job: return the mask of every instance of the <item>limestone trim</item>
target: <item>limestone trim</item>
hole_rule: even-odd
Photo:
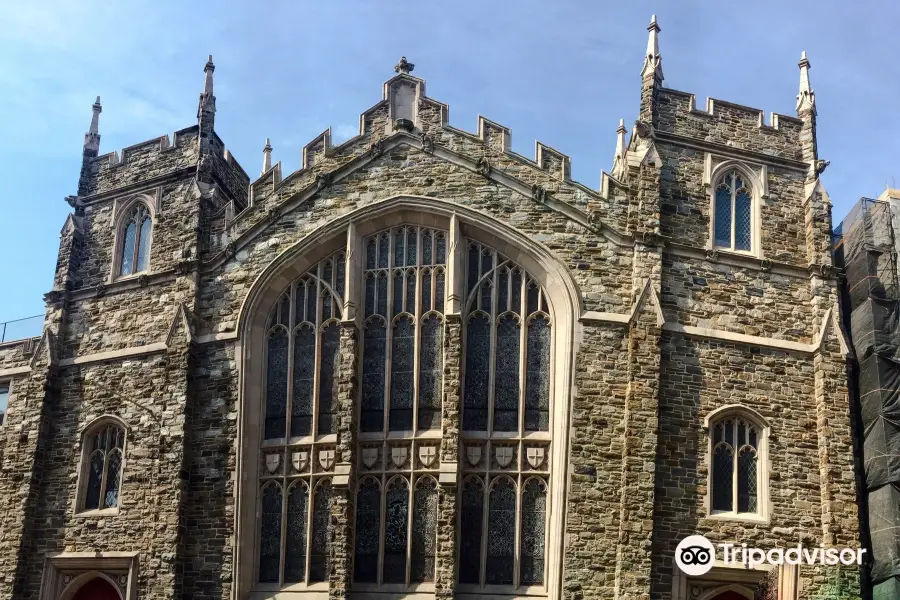
[[[151,344],[91,354],[73,358],[58,360],[58,367],[67,367],[105,361],[118,360],[140,357],[152,354],[165,352],[168,348],[166,342],[160,342]]]
[[[551,391],[555,417],[552,427],[553,450],[550,469],[553,473],[547,510],[551,517],[548,532],[546,592],[551,598],[561,595],[564,512],[556,507],[565,506],[570,420],[569,404],[574,384],[573,360],[577,350],[576,317],[583,309],[581,293],[571,274],[550,249],[490,216],[466,206],[435,198],[399,195],[357,209],[322,225],[279,254],[255,279],[238,313],[235,358],[239,368],[237,484],[234,575],[236,597],[243,597],[253,589],[253,570],[239,566],[255,564],[256,512],[256,483],[260,466],[258,455],[262,407],[258,382],[262,380],[264,369],[264,334],[270,309],[289,284],[324,257],[345,246],[347,237],[334,231],[345,232],[352,219],[357,236],[363,237],[397,224],[419,225],[448,230],[451,218],[456,213],[463,236],[485,242],[530,273],[548,292],[548,306],[555,328],[552,361],[556,369]]]
[[[22,375],[27,374],[31,372],[31,366],[22,366],[20,367],[16,367],[4,369],[0,369],[0,378],[7,378],[14,377],[18,375]]]
[[[123,600],[137,600],[138,580],[138,560],[139,552],[66,552],[49,557],[45,561],[38,600],[71,600],[84,583],[96,577],[101,577],[109,582],[118,590]]]

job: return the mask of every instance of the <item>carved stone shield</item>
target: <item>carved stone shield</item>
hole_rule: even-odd
[[[378,457],[378,448],[362,448],[362,461],[365,467],[370,469],[374,467],[377,461]]]
[[[391,457],[393,464],[397,467],[402,467],[406,463],[408,455],[408,451],[406,447],[393,447],[391,450]]]
[[[303,472],[307,468],[309,460],[308,451],[296,451],[291,453],[291,462],[294,469],[298,472]]]
[[[469,462],[473,466],[477,466],[481,460],[482,452],[482,448],[479,446],[468,446],[466,449],[466,456]]]
[[[335,456],[335,452],[332,448],[328,450],[320,450],[318,456],[319,462],[321,466],[324,470],[328,470],[332,468],[334,464]]]
[[[543,464],[545,456],[545,449],[541,447],[531,447],[526,449],[526,458],[530,466],[534,469],[538,469]]]
[[[498,464],[503,468],[508,467],[512,460],[513,456],[513,451],[512,447],[508,446],[501,446],[495,448],[495,457]]]
[[[418,455],[421,462],[425,467],[430,467],[434,461],[436,457],[436,448],[433,446],[423,446],[418,448]]]
[[[267,469],[270,474],[274,474],[277,470],[280,464],[280,454],[268,454],[265,458],[265,464]]]

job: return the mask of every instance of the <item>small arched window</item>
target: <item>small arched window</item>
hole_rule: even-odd
[[[710,470],[710,508],[713,515],[732,516],[763,516],[765,501],[765,473],[763,457],[766,438],[765,429],[752,419],[740,414],[731,413],[717,418],[710,426],[711,449]]]
[[[152,219],[149,211],[145,204],[139,202],[131,211],[123,223],[121,233],[121,244],[119,260],[119,276],[125,276],[147,271],[149,267],[149,256],[152,228]]]
[[[715,187],[714,206],[714,246],[724,249],[745,252],[753,251],[753,197],[751,187],[745,176],[734,169],[727,172],[719,179]]]
[[[84,481],[81,492],[80,509],[85,511],[113,509],[118,507],[121,485],[125,436],[124,428],[117,423],[104,421],[88,430],[84,435],[83,446],[85,471],[82,475]]]

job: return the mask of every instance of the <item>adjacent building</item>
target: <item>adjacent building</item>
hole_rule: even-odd
[[[804,54],[795,115],[785,116],[710,98],[700,109],[693,94],[665,87],[657,21],[653,18],[636,93],[636,122],[616,131],[613,166],[597,190],[570,179],[570,157],[537,141],[533,159],[511,151],[509,128],[481,117],[473,134],[449,124],[449,106],[429,97],[414,65],[402,57],[378,101],[361,115],[359,135],[337,146],[327,130],[304,146],[300,170],[284,174],[267,139],[260,176],[249,176],[216,133],[212,57],[208,62],[194,126],[114,152],[100,154],[99,101],[94,105],[78,187],[61,232],[59,256],[41,338],[0,345],[0,380],[9,397],[0,439],[0,597],[23,599],[495,598],[725,600],[765,594],[782,599],[856,598],[860,579],[857,567],[734,568],[719,561],[707,575],[689,578],[674,565],[675,545],[688,534],[753,546],[859,547],[858,516],[846,371],[850,352],[841,329],[831,246],[831,205],[819,179],[815,99]]]

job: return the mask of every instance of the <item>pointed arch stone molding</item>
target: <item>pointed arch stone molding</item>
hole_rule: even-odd
[[[40,592],[38,596],[39,600],[67,600],[73,597],[79,588],[89,580],[99,576],[111,583],[120,593],[123,600],[137,600],[138,582],[138,560],[139,552],[67,552],[51,556],[45,560]]]
[[[256,277],[240,308],[233,337],[239,381],[238,453],[236,499],[235,580],[236,592],[241,597],[253,588],[253,571],[240,565],[254,565],[256,529],[255,508],[262,401],[258,383],[262,378],[264,334],[269,310],[288,286],[311,266],[335,251],[346,247],[348,230],[352,227],[355,236],[362,238],[386,228],[402,224],[419,225],[449,230],[454,215],[462,236],[483,241],[527,271],[548,293],[548,307],[555,330],[552,353],[556,371],[552,391],[554,418],[552,424],[553,454],[550,458],[552,477],[550,492],[553,506],[565,506],[570,419],[569,407],[574,383],[574,357],[577,351],[577,318],[584,310],[581,291],[568,269],[549,248],[489,215],[461,204],[429,197],[398,195],[357,209],[322,225],[282,252]],[[555,511],[548,526],[547,585],[550,598],[561,595],[563,539],[565,527],[563,511]],[[445,458],[459,453],[441,446],[441,490],[454,491],[456,463]],[[347,483],[351,487],[355,479],[352,464],[348,464]],[[455,562],[455,551],[441,552]],[[356,322],[344,322],[356,332]],[[454,564],[447,572],[455,572]]]

